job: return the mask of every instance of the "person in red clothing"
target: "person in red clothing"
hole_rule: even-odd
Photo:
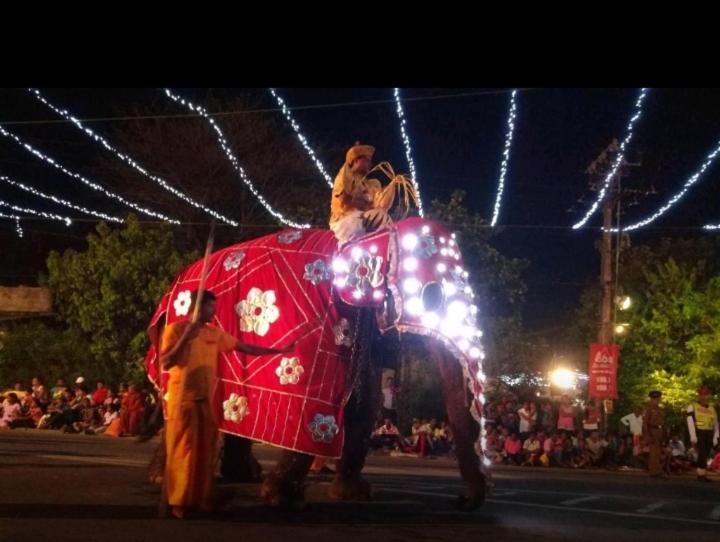
[[[104,386],[104,382],[98,380],[96,385],[96,389],[93,393],[91,397],[93,405],[102,405],[107,398],[108,394],[108,389]]]
[[[121,402],[121,433],[127,435],[134,436],[138,434],[140,422],[144,407],[141,394],[137,390],[135,384],[129,384],[128,391]]]
[[[522,442],[516,433],[512,433],[504,444],[504,450],[506,458],[506,463],[511,464],[520,465],[522,461]]]

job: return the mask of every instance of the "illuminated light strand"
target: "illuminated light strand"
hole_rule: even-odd
[[[648,88],[641,88],[639,95],[634,106],[635,112],[628,123],[626,136],[620,145],[620,148],[612,167],[610,171],[604,179],[603,185],[598,194],[596,199],[584,217],[578,222],[572,226],[572,229],[578,229],[583,226],[597,209],[603,200],[613,178],[624,159],[624,151],[634,135],[633,128],[636,121],[641,117],[642,111],[642,104],[649,90]]]
[[[174,188],[163,179],[150,173],[131,158],[119,151],[107,142],[107,140],[82,124],[78,119],[70,114],[67,110],[61,109],[50,103],[43,97],[38,89],[29,88],[28,91],[41,102],[53,111],[67,120],[71,121],[74,125],[109,151],[113,153],[124,162],[143,175],[156,183],[169,192],[196,208],[201,210],[217,219],[225,222],[234,226],[238,226],[238,223],[203,205],[184,193]]]
[[[623,227],[621,231],[632,231],[643,227],[651,223],[661,216],[676,204],[699,179],[706,170],[714,161],[720,152],[720,140],[713,151],[707,155],[705,160],[699,169],[689,178],[685,182],[681,190],[671,197],[666,204],[661,207],[652,215],[631,225]],[[617,232],[617,227],[612,230]],[[707,227],[704,229],[712,229]]]
[[[105,214],[101,212],[95,211],[72,203],[68,201],[49,194],[44,193],[32,187],[11,179],[4,175],[0,175],[0,180],[39,197],[50,200],[56,203],[79,211],[111,222],[122,223],[123,219]]]
[[[510,98],[510,105],[507,123],[508,127],[500,170],[500,174],[498,182],[498,186],[491,223],[491,227],[495,226],[498,220],[505,183],[505,179],[509,160],[511,146],[514,134],[516,113],[516,103],[517,89],[513,89]]]
[[[8,215],[1,212],[0,213],[0,218],[4,218],[11,219],[15,221],[16,228],[16,232],[19,238],[22,238],[24,234],[23,230],[20,223],[20,217],[16,215],[12,214]]]
[[[275,211],[272,207],[259,192],[248,177],[235,156],[230,149],[223,133],[215,121],[202,106],[199,106],[174,94],[167,88],[163,90],[169,98],[203,117],[211,126],[215,132],[217,140],[225,154],[245,184],[265,209],[274,217],[285,225],[300,229],[306,229],[312,226],[309,224],[303,224],[295,222],[285,217],[282,213]]]
[[[33,209],[27,208],[22,207],[11,204],[3,200],[0,200],[0,206],[7,207],[15,211],[27,213],[49,219],[64,222],[66,226],[70,226],[72,224],[72,220],[68,217],[42,211],[38,211]]]
[[[30,145],[24,142],[14,134],[8,131],[0,124],[0,134],[6,137],[13,139],[16,143],[24,148],[29,152],[47,163],[60,170],[71,178],[78,180],[90,188],[94,190],[102,193],[106,196],[120,202],[129,207],[143,214],[157,218],[175,224],[181,224],[178,220],[172,219],[160,213],[151,210],[129,201],[117,194],[108,190],[77,173],[70,171],[53,159],[39,151]]]
[[[720,224],[708,224],[704,226],[703,229],[708,230],[720,230]]]
[[[301,133],[299,125],[292,116],[290,110],[286,105],[284,101],[277,93],[274,88],[269,88],[270,92],[276,100],[286,118],[290,123],[301,143],[315,164],[318,170],[332,189],[333,185],[333,181],[326,171],[324,167],[307,141],[306,137]]]
[[[401,134],[405,148],[406,157],[410,168],[411,181],[416,191],[418,202],[418,209],[420,217],[424,217],[424,213],[420,193],[414,162],[412,158],[410,142],[405,126],[406,126],[406,121],[400,98],[400,90],[396,87],[394,90],[394,96],[396,104],[396,111],[400,121]]]

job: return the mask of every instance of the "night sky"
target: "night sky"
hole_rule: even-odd
[[[622,140],[639,89],[527,89],[519,91],[515,136],[513,142],[496,246],[503,254],[530,259],[525,320],[531,328],[540,330],[557,324],[576,301],[583,286],[598,275],[599,257],[593,245],[599,236],[600,213],[596,214],[582,231],[570,229],[594,199],[583,171],[614,137]],[[446,88],[442,89],[402,89],[407,127],[425,205],[435,198],[447,198],[455,188],[467,191],[469,207],[487,217],[491,216],[506,131],[509,95],[506,89]],[[720,91],[716,89],[652,89],[646,100],[642,117],[637,123],[628,158],[643,161],[623,183],[625,187],[655,191],[624,211],[623,222],[644,218],[668,200],[699,167],[707,154],[717,146],[720,135]],[[397,171],[408,171],[391,89],[340,89],[286,88],[278,90],[290,107],[304,106],[293,113],[311,144],[318,147],[321,160],[333,177],[344,158],[339,150],[358,140],[377,146],[376,160],[389,160]],[[55,119],[59,118],[21,89],[1,89],[0,94],[0,124],[72,168],[80,169],[99,150],[68,124],[15,124],[11,122]],[[0,219],[0,254],[18,261],[14,268],[2,267],[0,284],[32,283],[48,249],[78,245],[88,226],[65,226],[25,222],[26,237],[18,241],[11,221]],[[703,224],[720,222],[720,206],[717,195],[720,167],[715,163],[679,204],[648,228],[631,234],[632,243],[648,242],[663,236],[713,235],[699,229]],[[136,103],[166,113],[169,102],[160,91],[151,89],[42,89],[47,98],[81,118],[115,116]],[[0,136],[0,172],[81,202],[87,194],[70,183],[57,184],[63,176]],[[77,216],[76,212],[22,197],[16,190],[0,183],[0,199]],[[214,96],[230,96],[251,91],[266,108],[277,106],[266,89],[212,89]],[[201,104],[209,89],[177,89]],[[110,122],[95,122],[87,125],[106,136]]]

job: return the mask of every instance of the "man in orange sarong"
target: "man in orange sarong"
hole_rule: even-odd
[[[293,351],[295,344],[279,349],[256,346],[243,343],[210,323],[213,319],[216,311],[216,296],[209,291],[204,291],[197,322],[177,322],[169,325],[163,332],[160,351],[160,361],[169,372],[167,403],[167,420],[165,432],[167,456],[165,472],[168,503],[172,508],[171,515],[182,519],[188,509],[197,509],[206,512],[212,510],[211,497],[218,433],[216,416],[211,410],[210,404],[216,381],[218,357],[220,353],[235,350],[252,355],[280,354]],[[193,295],[193,307],[197,296],[197,290]]]

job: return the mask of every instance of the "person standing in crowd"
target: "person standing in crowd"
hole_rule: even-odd
[[[707,482],[711,481],[707,477],[707,464],[713,447],[717,446],[719,437],[718,418],[716,410],[710,403],[711,392],[708,386],[704,385],[698,390],[698,400],[687,407],[687,423],[691,444],[697,448],[697,475],[699,481]]]

